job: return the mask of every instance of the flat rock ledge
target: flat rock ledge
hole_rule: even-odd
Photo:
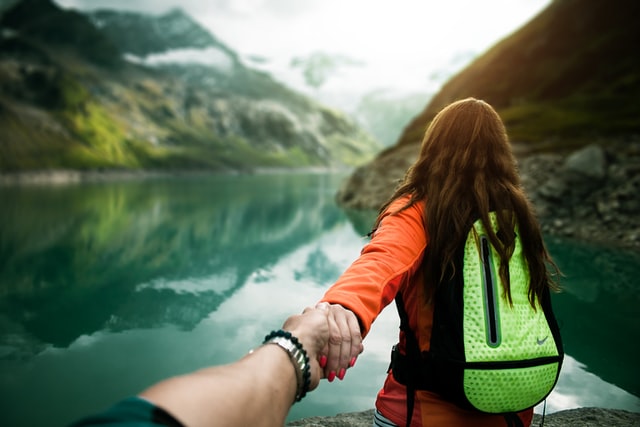
[[[556,412],[545,416],[544,427],[627,427],[640,426],[640,413],[631,412],[623,410],[595,408],[580,408]],[[333,417],[312,417],[291,422],[286,426],[309,427],[371,427],[374,411],[372,409],[367,411],[339,414]],[[531,427],[540,426],[541,416],[536,414]]]

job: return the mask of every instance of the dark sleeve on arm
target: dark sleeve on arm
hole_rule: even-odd
[[[146,400],[138,397],[133,397],[122,400],[103,412],[86,417],[71,424],[69,427],[88,427],[99,426],[106,427],[110,426],[117,427],[150,427],[154,426],[175,427],[184,427],[184,425],[163,409],[154,405]]]

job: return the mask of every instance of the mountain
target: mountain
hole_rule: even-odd
[[[297,56],[288,61],[252,56],[246,56],[241,59],[253,66],[268,73],[284,84],[301,92],[323,104],[330,106],[346,113],[385,147],[393,145],[405,126],[435,93],[434,88],[439,88],[440,84],[460,68],[460,62],[468,63],[475,54],[471,51],[453,56],[451,62],[443,64],[439,69],[430,73],[425,70],[423,78],[428,84],[417,89],[411,85],[404,87],[394,87],[398,82],[380,80],[380,70],[377,66],[366,61],[343,55],[321,51],[317,51],[310,54]]]
[[[640,133],[640,56],[636,53],[640,40],[640,28],[634,20],[640,10],[640,3],[630,0],[611,2],[603,0],[556,0],[520,29],[495,45],[446,82],[421,113],[409,123],[395,145],[382,152],[371,162],[355,171],[338,196],[340,202],[349,207],[376,208],[391,193],[409,165],[414,162],[426,127],[437,112],[450,102],[470,96],[483,99],[495,107],[505,122],[511,140],[523,150],[530,152],[554,151],[565,152],[599,140],[619,140]]]
[[[490,103],[501,113],[513,141],[525,142],[538,150],[555,138],[579,145],[597,135],[628,134],[640,131],[640,106],[637,101],[640,90],[640,57],[637,53],[637,45],[640,41],[640,28],[633,19],[640,11],[640,4],[632,0],[621,0],[613,3],[602,0],[556,0],[520,30],[497,44],[446,83],[421,114],[414,119],[398,142],[399,145],[414,143],[421,139],[424,126],[441,108],[454,100],[469,96],[480,98]]]
[[[82,56],[95,64],[107,66],[117,66],[121,60],[119,51],[111,41],[98,31],[94,27],[82,14],[71,10],[63,10],[59,8],[49,0],[22,0],[3,14],[0,24],[4,27],[9,28],[32,39],[45,42],[49,45],[57,47],[66,47],[72,44]]]
[[[322,87],[327,81],[331,77],[344,68],[356,67],[360,67],[364,65],[362,62],[342,55],[332,55],[322,52],[315,52],[308,56],[304,57],[296,57],[291,60],[290,67],[295,70],[299,68],[307,86],[314,89]]]
[[[427,93],[399,93],[394,91],[376,90],[364,94],[360,99],[353,113],[352,113],[358,122],[386,147],[393,145],[397,140],[403,129],[407,123],[432,95]]]
[[[123,51],[139,56],[181,48],[200,48],[215,47],[225,51],[229,55],[237,58],[234,52],[212,34],[198,24],[189,16],[180,9],[173,9],[168,12],[159,16],[155,16],[122,11],[102,10],[88,13],[89,17],[95,26],[108,37]]]
[[[174,10],[158,17],[125,12],[101,11],[87,15],[59,8],[49,0],[23,0],[5,11],[0,18],[0,133],[0,171],[51,169],[174,169],[249,170],[261,167],[323,166],[330,167],[353,166],[371,158],[379,146],[372,138],[342,113],[321,105],[273,80],[270,75],[244,65],[233,50],[218,40],[180,10]]]

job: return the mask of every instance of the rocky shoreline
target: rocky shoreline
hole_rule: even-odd
[[[551,235],[618,249],[640,252],[640,135],[625,141],[595,143],[567,154],[551,153],[528,154],[519,144],[514,147],[518,160],[523,185],[536,210],[544,232]],[[355,170],[336,195],[338,203],[348,209],[377,209],[389,196],[417,155],[417,147],[408,146],[387,154],[383,153],[371,163]],[[64,170],[38,171],[18,173],[0,173],[0,185],[48,185],[117,180],[169,178],[227,173],[271,173],[277,170],[265,169],[247,171],[129,171],[86,171]],[[292,173],[310,169],[316,172],[332,170],[325,168],[286,169]]]
[[[21,172],[10,172],[0,173],[0,185],[63,185],[90,182],[100,182],[124,180],[137,179],[149,179],[169,177],[185,176],[187,174],[182,172],[130,170],[102,170],[88,171],[57,169],[51,170],[41,170]],[[197,174],[197,171],[191,174]]]
[[[514,146],[524,187],[537,212],[544,232],[548,234],[623,250],[640,251],[640,135],[623,141],[610,141],[595,143],[566,154],[552,153],[529,153],[520,145]],[[389,196],[417,155],[418,147],[406,146],[380,156],[373,162],[356,170],[337,193],[337,201],[346,208],[359,209],[377,209]]]
[[[602,245],[640,251],[640,141],[636,141],[609,145],[592,144],[565,156],[557,154],[541,154],[529,156],[521,160],[520,165],[523,184],[538,213],[544,231],[551,234]]]
[[[95,182],[108,182],[124,180],[155,179],[190,177],[201,177],[217,175],[268,174],[295,173],[319,173],[336,172],[347,173],[348,169],[341,167],[332,168],[326,167],[306,167],[298,168],[276,167],[261,167],[252,169],[240,170],[145,170],[107,170],[73,170],[59,169],[18,172],[0,172],[0,185],[10,186],[15,185],[62,185]]]
[[[544,419],[544,426],[549,427],[627,427],[640,426],[640,414],[623,410],[596,408],[578,408],[547,414]],[[287,423],[288,427],[371,427],[373,417],[373,409],[367,411],[339,414],[334,417],[312,417]],[[541,426],[541,415],[535,414],[532,426]]]

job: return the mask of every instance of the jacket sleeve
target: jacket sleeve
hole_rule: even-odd
[[[428,241],[423,224],[423,205],[418,203],[398,213],[393,214],[409,200],[404,198],[395,202],[389,207],[371,240],[363,249],[360,255],[326,293],[321,301],[339,304],[355,313],[361,324],[363,337],[368,333],[375,318],[394,298],[404,280],[414,274],[420,266],[424,250]]]

